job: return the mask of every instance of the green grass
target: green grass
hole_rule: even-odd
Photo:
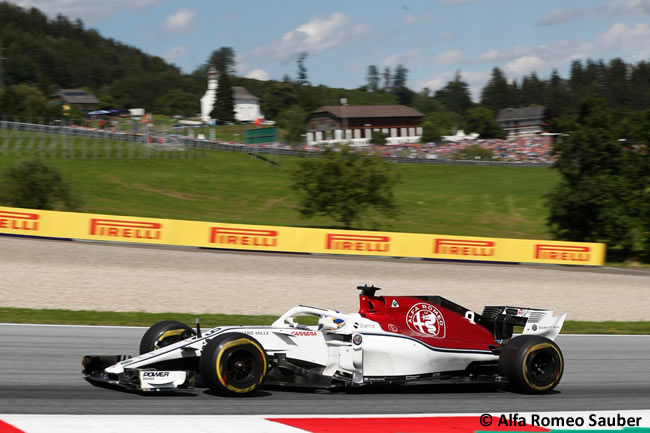
[[[149,326],[161,320],[178,320],[191,325],[196,317],[200,317],[202,327],[206,328],[222,325],[269,325],[278,317],[261,315],[256,316],[216,314],[205,314],[197,315],[177,313],[115,312],[47,309],[41,310],[36,309],[10,308],[0,307],[0,322],[5,323],[65,324],[72,325],[104,325],[127,326]]]
[[[74,191],[83,201],[82,212],[234,223],[318,227],[336,227],[337,223],[325,216],[306,220],[299,216],[297,196],[291,188],[290,174],[300,158],[272,156],[282,164],[279,168],[245,154],[222,151],[206,151],[191,159],[170,158],[129,160],[125,159],[99,160],[46,159],[46,162],[60,169]],[[543,195],[550,191],[558,180],[557,174],[546,167],[484,167],[417,164],[394,164],[394,168],[402,174],[403,182],[396,187],[395,193],[401,212],[397,217],[390,220],[378,215],[369,215],[358,228],[405,232],[435,233],[457,235],[526,238],[550,238],[545,222],[547,212],[543,203]],[[0,157],[0,172],[23,157],[9,153]]]
[[[243,315],[203,314],[197,315],[181,313],[112,312],[105,312],[81,310],[71,310],[8,308],[0,307],[0,323],[9,323],[55,324],[86,325],[142,326],[147,327],[161,320],[178,320],[191,325],[196,317],[200,317],[202,327],[207,328],[224,325],[269,325],[278,317],[267,315]],[[562,333],[585,334],[650,334],[650,321],[628,322],[608,321],[604,322],[566,321],[563,328]],[[305,324],[315,324],[315,318],[307,317],[298,321]]]
[[[600,322],[588,321],[565,321],[562,331],[562,333],[567,334],[575,333],[576,334],[622,334],[633,335],[650,334],[650,321],[632,321],[628,322],[620,321],[604,321]]]

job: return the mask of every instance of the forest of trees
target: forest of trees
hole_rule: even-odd
[[[547,107],[548,127],[551,132],[561,132],[569,128],[583,99],[591,95],[602,98],[616,111],[615,121],[650,105],[650,61],[629,64],[618,58],[605,62],[590,59],[572,62],[567,79],[554,70],[547,78],[540,77],[534,72],[518,80],[509,79],[501,69],[495,67],[488,82],[481,91],[479,103],[473,102],[469,86],[460,71],[444,86],[434,91],[426,88],[416,93],[408,87],[409,70],[401,64],[393,68],[368,65],[364,84],[353,90],[311,85],[308,79],[308,53],[300,53],[297,58],[295,79],[286,75],[282,81],[263,81],[238,77],[235,73],[235,51],[230,47],[216,48],[203,64],[189,74],[155,56],[101,35],[95,30],[86,28],[81,20],[72,21],[60,14],[51,20],[36,8],[26,9],[7,2],[0,2],[0,46],[5,48],[1,83],[6,85],[0,95],[0,111],[3,115],[61,117],[60,109],[47,105],[47,97],[60,88],[85,88],[101,99],[100,108],[125,108],[142,107],[159,114],[193,116],[199,112],[199,100],[205,91],[208,66],[213,65],[220,72],[222,99],[227,105],[232,98],[229,86],[243,86],[261,99],[262,111],[267,117],[289,125],[306,119],[307,114],[322,105],[338,105],[341,98],[347,98],[349,104],[403,104],[412,106],[425,114],[425,141],[434,141],[458,128],[480,133],[484,138],[504,136],[494,119],[501,108],[540,105]],[[232,119],[232,111],[220,103],[215,109],[224,120]]]
[[[556,70],[545,79],[533,72],[519,80],[510,80],[501,69],[495,67],[488,82],[481,91],[479,103],[473,102],[469,86],[460,71],[443,87],[434,91],[426,88],[416,93],[408,87],[409,70],[401,64],[393,68],[368,65],[364,84],[353,90],[311,85],[308,79],[308,53],[297,55],[295,79],[285,75],[283,80],[262,81],[235,76],[235,51],[230,47],[216,48],[203,64],[189,74],[155,56],[101,35],[95,30],[86,28],[81,20],[72,21],[61,14],[51,20],[36,8],[26,9],[7,2],[0,2],[0,47],[5,47],[2,80],[5,86],[0,95],[0,112],[5,115],[24,116],[61,117],[60,108],[47,105],[47,97],[61,88],[85,88],[101,99],[100,108],[124,108],[143,107],[158,114],[194,116],[199,112],[199,100],[205,91],[208,66],[213,64],[220,73],[222,99],[227,106],[232,98],[229,86],[243,86],[261,99],[262,111],[270,119],[278,120],[283,127],[305,122],[308,113],[323,105],[338,105],[341,98],[347,98],[349,104],[403,104],[412,106],[425,114],[425,141],[434,141],[458,128],[480,133],[484,138],[504,136],[495,120],[498,109],[536,105],[547,106],[549,130],[557,133],[569,128],[583,99],[592,96],[603,98],[616,113],[616,120],[650,105],[650,61],[629,64],[618,58],[608,62],[591,60],[573,61],[567,78],[562,78]],[[230,121],[233,112],[222,103],[215,107],[220,118]]]

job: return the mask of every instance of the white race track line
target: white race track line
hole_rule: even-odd
[[[485,414],[471,413],[380,415],[311,415],[289,416],[266,415],[252,416],[228,415],[72,415],[0,415],[0,433],[75,433],[79,432],[108,433],[136,432],[141,433],[206,433],[229,432],[286,433],[334,431],[341,433],[369,433],[378,429],[382,432],[397,432],[405,430],[399,427],[406,423],[408,431],[427,431],[433,423],[439,433],[462,433],[485,429],[489,425],[496,426],[502,416],[509,417],[515,416],[527,426],[545,427],[549,429],[607,430],[618,431],[626,427],[650,427],[650,410],[627,410],[623,411],[589,411],[571,412],[511,413],[506,412]],[[583,419],[582,425],[539,425],[541,417],[564,423],[569,419]],[[614,425],[589,425],[594,420],[606,419],[614,421]],[[483,417],[489,417],[489,424],[482,424]],[[538,417],[537,425],[533,420],[534,415]],[[620,420],[624,420],[624,425],[620,425]],[[506,426],[503,430],[513,430]],[[297,424],[298,428],[290,425]]]
[[[0,323],[0,326],[15,326],[38,327],[53,327],[76,328],[96,328],[119,329],[147,329],[147,327],[137,326],[129,326],[107,325],[78,325],[56,324],[41,324],[19,323]]]

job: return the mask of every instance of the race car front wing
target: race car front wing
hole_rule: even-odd
[[[122,373],[107,373],[106,368],[131,357],[127,355],[87,355],[82,358],[82,372],[88,381],[96,385],[135,391],[171,391],[181,389],[189,390],[194,388],[196,377],[196,372],[187,370],[164,370],[140,368],[125,368]]]

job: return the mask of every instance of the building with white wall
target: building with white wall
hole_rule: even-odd
[[[251,94],[246,88],[238,86],[232,86],[233,94],[235,119],[240,122],[253,122],[260,118],[264,117],[260,110],[259,98]],[[203,122],[209,123],[212,119],[210,115],[217,99],[218,79],[218,74],[215,68],[211,66],[208,73],[208,84],[206,92],[201,98],[201,118]]]
[[[387,144],[391,145],[415,143],[419,142],[422,132],[422,122],[423,114],[413,108],[402,105],[375,105],[355,106],[341,105],[339,106],[323,106],[311,113],[308,120],[307,144],[314,144],[340,142],[344,141],[356,145],[367,145],[371,140],[373,132],[382,132],[386,137]]]

